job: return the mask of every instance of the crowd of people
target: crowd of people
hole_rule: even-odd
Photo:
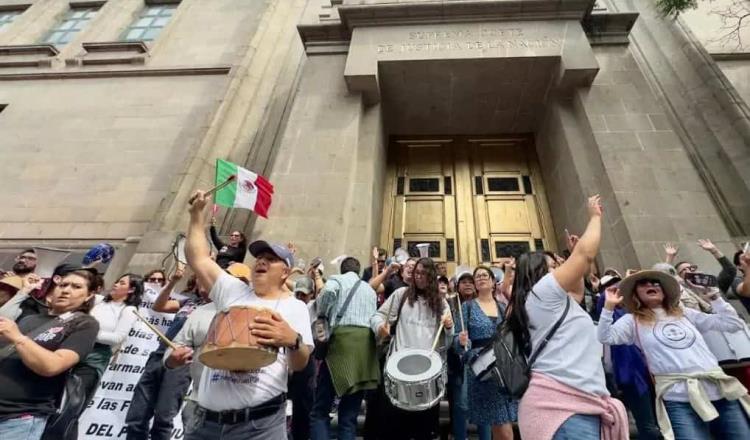
[[[188,265],[169,272],[159,268],[142,276],[128,272],[106,289],[96,267],[62,264],[45,280],[35,274],[36,255],[33,249],[23,250],[0,280],[0,436],[1,440],[76,439],[78,420],[135,321],[146,282],[160,286],[153,310],[175,315],[158,348],[150,354],[132,398],[126,420],[128,439],[170,439],[173,419],[181,410],[186,439],[371,439],[434,439],[441,435],[439,401],[449,401],[449,436],[458,440],[474,435],[484,439],[622,439],[630,437],[630,417],[641,439],[750,439],[749,355],[736,355],[740,348],[750,349],[747,326],[728,299],[750,308],[750,255],[746,248],[729,259],[708,239],[696,244],[717,258],[722,270],[715,277],[688,261],[676,262],[679,248],[665,244],[665,261],[648,268],[625,271],[596,268],[603,213],[598,195],[588,199],[589,221],[581,236],[567,234],[568,245],[563,255],[543,251],[524,253],[493,264],[459,268],[450,275],[446,264],[423,255],[389,257],[385,249],[374,247],[367,268],[351,255],[337,260],[336,274],[327,274],[319,257],[303,269],[295,264],[295,246],[248,240],[241,231],[233,231],[225,244],[211,222],[209,230],[215,253],[205,239],[208,196],[198,190],[191,205],[186,250]],[[274,356],[261,368],[230,370],[206,364],[199,355],[216,340],[218,318],[237,308],[259,311],[246,326],[248,347]],[[509,357],[521,360],[528,383],[520,392],[506,380],[506,356],[493,357],[501,339],[515,341]],[[419,383],[401,383],[398,375],[424,376]],[[436,358],[438,374],[426,374]],[[247,251],[254,258],[251,265],[245,265]],[[287,400],[293,409],[287,424]],[[361,430],[357,422],[361,414],[366,416]],[[336,433],[330,424],[336,414]]]

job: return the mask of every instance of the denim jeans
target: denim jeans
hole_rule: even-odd
[[[282,405],[277,412],[268,416],[242,423],[232,424],[220,424],[212,421],[204,420],[196,421],[196,426],[194,431],[190,432],[185,431],[185,440],[246,440],[250,439],[255,440],[287,440],[286,419],[286,405]]]
[[[553,438],[553,440],[600,440],[600,416],[594,415],[575,414],[567,419],[558,429]]]
[[[467,440],[468,418],[468,388],[465,369],[461,368],[459,372],[451,371],[448,374],[448,386],[451,420],[451,432],[455,440]]]
[[[641,395],[638,391],[635,385],[618,385],[622,394],[622,399],[625,406],[632,413],[637,427],[639,440],[660,440],[662,436],[656,419],[653,394],[649,391]]]
[[[47,417],[27,415],[0,421],[0,439],[5,440],[39,440],[43,434],[47,419]]]
[[[750,439],[750,423],[739,401],[730,401],[722,399],[712,402],[719,414],[718,418],[709,422],[704,422],[693,409],[689,402],[664,401],[673,430],[676,439],[680,440],[707,439],[711,438],[711,433],[717,439]]]
[[[162,364],[162,356],[155,352],[148,359],[141,377],[136,386],[125,421],[127,428],[127,440],[149,440],[149,422],[153,416],[153,423],[150,430],[150,440],[170,440],[173,426],[173,419],[178,413],[191,380],[188,365],[175,369],[167,369]]]
[[[330,440],[330,411],[336,394],[327,364],[322,362],[318,374],[312,411],[310,416],[311,422],[311,439],[316,440]],[[357,432],[357,418],[364,395],[363,390],[355,393],[342,395],[338,407],[338,431],[337,440],[355,440]]]
[[[486,424],[482,424],[484,425],[477,425],[477,429],[478,435],[479,440],[492,440],[492,425]]]

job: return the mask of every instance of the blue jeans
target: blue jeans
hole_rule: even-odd
[[[594,415],[575,414],[567,419],[558,429],[553,438],[553,440],[600,440],[600,416]]]
[[[47,417],[27,415],[0,421],[0,439],[5,440],[39,440],[43,433],[46,425]]]
[[[327,364],[324,362],[320,364],[312,411],[310,415],[311,423],[311,439],[316,440],[330,440],[330,412],[336,394]],[[342,395],[338,407],[338,431],[337,440],[355,440],[357,432],[357,418],[364,395],[364,390],[355,393]]]
[[[453,436],[455,440],[467,440],[468,418],[468,385],[466,379],[466,372],[462,367],[460,372],[449,372],[448,377],[448,381],[449,399],[451,415],[451,428]]]
[[[188,367],[184,366],[176,369],[167,369],[162,364],[162,356],[158,353],[153,353],[146,362],[145,369],[136,386],[125,420],[127,427],[127,435],[126,440],[170,440],[173,426],[173,419],[178,414],[191,380]],[[153,424],[148,425],[153,416]]]
[[[718,418],[709,422],[704,422],[692,408],[689,402],[664,401],[676,440],[701,440],[711,438],[711,434],[720,439],[750,439],[750,424],[747,417],[738,401],[730,401],[722,399],[712,402],[719,414]]]
[[[477,425],[477,428],[479,440],[492,440],[492,425],[486,424],[482,424],[484,425]]]

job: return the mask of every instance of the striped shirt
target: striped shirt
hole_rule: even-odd
[[[318,305],[318,313],[327,317],[332,326],[348,326],[369,327],[370,320],[377,310],[377,295],[367,282],[360,283],[344,315],[338,323],[335,317],[343,305],[350,291],[360,279],[356,273],[351,272],[344,274],[331,276],[325,284],[316,301]]]

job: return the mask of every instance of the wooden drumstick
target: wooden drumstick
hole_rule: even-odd
[[[463,331],[467,332],[467,337],[468,335],[468,330],[465,325],[462,309],[462,306],[460,297],[460,293],[457,293],[456,295],[458,306],[458,311],[460,319],[462,330]],[[468,351],[468,345],[464,345],[464,352]]]
[[[439,338],[444,328],[444,325],[442,321],[438,329],[438,330],[432,346],[432,351],[435,351],[439,340]]]
[[[204,196],[208,196],[222,189],[228,185],[236,179],[236,175],[230,175],[227,180],[220,184],[210,189],[204,193]],[[189,199],[188,204],[192,204],[197,197],[197,193]]]
[[[173,350],[177,350],[178,346],[169,339],[158,329],[149,322],[136,311],[132,312],[145,324],[168,346]]]

